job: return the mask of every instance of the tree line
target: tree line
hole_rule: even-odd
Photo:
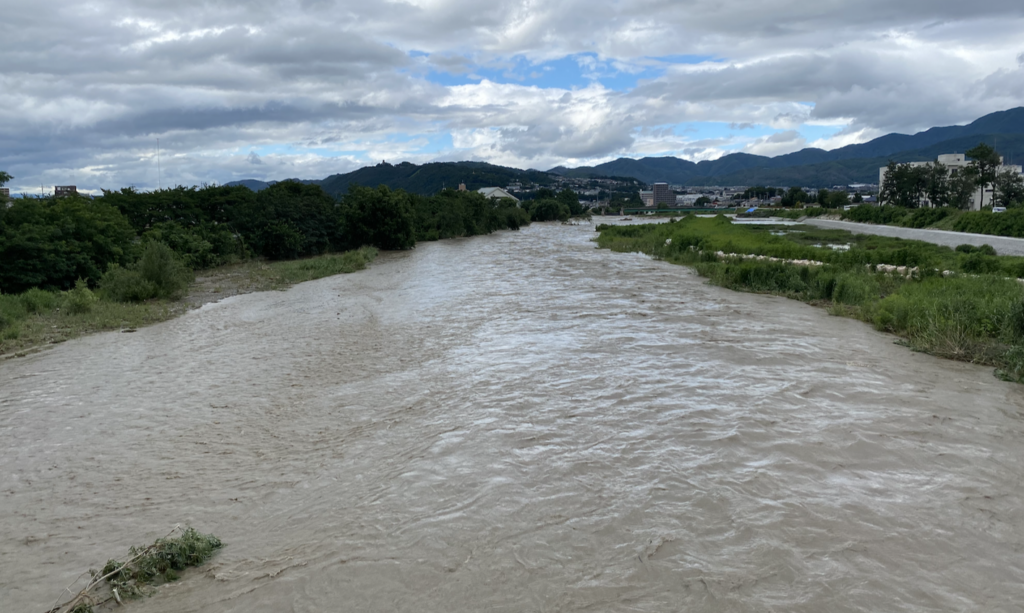
[[[1001,164],[1000,157],[994,148],[984,144],[979,145],[965,152],[970,161],[965,167],[951,169],[937,161],[924,165],[900,164],[890,161],[880,188],[879,199],[882,203],[905,208],[916,208],[920,206],[943,207],[966,209],[971,207],[975,193],[981,188],[980,206],[1001,206],[1010,208],[1024,205],[1024,176],[1008,170],[1000,170]],[[986,191],[990,186],[993,192],[993,200],[985,202]]]
[[[130,274],[141,275],[144,265],[197,270],[249,258],[292,259],[371,246],[387,250],[412,248],[416,242],[485,234],[502,229],[517,229],[533,221],[563,220],[585,212],[572,190],[541,190],[535,200],[521,204],[512,199],[488,199],[479,193],[446,189],[428,197],[383,187],[350,186],[347,194],[337,200],[317,186],[287,180],[255,193],[244,186],[179,187],[148,192],[125,188],[95,197],[13,198],[0,205],[0,293],[19,293],[29,289],[70,290],[80,278],[95,288],[106,277],[109,284]],[[11,177],[0,171],[0,186]]]

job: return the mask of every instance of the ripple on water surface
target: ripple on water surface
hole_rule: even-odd
[[[216,534],[228,544],[204,569],[132,606],[139,611],[522,610],[894,611],[1015,610],[1024,599],[1021,392],[984,369],[913,354],[867,327],[794,302],[713,288],[680,266],[594,249],[592,227],[536,224],[520,232],[425,244],[408,253],[386,253],[367,271],[302,284],[287,291],[239,296],[130,335],[98,334],[0,367],[0,587],[11,610],[43,610],[78,573],[184,522]]]

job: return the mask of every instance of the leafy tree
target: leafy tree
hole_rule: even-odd
[[[982,189],[980,206],[984,207],[985,188],[994,183],[996,176],[996,170],[1001,164],[1001,160],[997,152],[991,147],[981,142],[979,145],[966,151],[967,157],[971,158],[970,166],[973,170],[976,185]]]
[[[742,194],[741,199],[747,200],[745,199],[755,198],[762,200],[771,198],[778,194],[781,190],[773,187],[756,186],[747,188]]]
[[[829,208],[842,208],[849,204],[849,198],[847,192],[836,190],[828,193],[826,205]]]
[[[944,165],[934,161],[933,163],[925,167],[922,173],[923,175],[925,187],[924,192],[931,204],[937,207],[949,205],[949,169]]]
[[[859,204],[863,202],[863,198],[861,194],[858,192],[859,193],[855,193],[852,199],[852,203],[857,204]]]
[[[827,208],[830,194],[830,190],[823,188],[818,190],[816,199],[816,203],[820,206]]]
[[[0,293],[19,293],[34,287],[65,290],[72,288],[79,278],[95,283],[111,263],[124,264],[134,259],[136,249],[133,245],[135,234],[128,222],[115,208],[106,203],[79,196],[62,198],[22,198],[13,200],[10,207],[0,207]]]
[[[254,199],[240,203],[234,211],[234,227],[245,236],[256,253],[272,259],[285,259],[314,255],[337,249],[340,242],[337,202],[317,185],[305,184],[295,181],[285,181],[273,185],[259,192]]]
[[[8,182],[14,178],[5,171],[0,171],[0,187],[4,186]]]
[[[973,200],[973,196],[976,190],[975,176],[969,167],[956,171],[952,172],[949,178],[947,186],[947,201],[949,205],[957,208],[966,210],[970,208]]]
[[[566,188],[557,194],[557,200],[568,208],[572,216],[582,215],[584,209],[580,202],[577,194],[573,190]]]
[[[532,221],[553,221],[557,220],[564,221],[569,219],[571,214],[567,205],[556,199],[550,198],[534,200],[530,207],[530,215]]]
[[[543,187],[536,191],[535,199],[552,199],[556,197],[556,193],[551,189],[546,187]]]
[[[341,204],[341,226],[343,234],[343,241],[348,248],[355,248],[365,245],[371,245],[384,250],[398,250],[413,248],[415,243],[414,218],[410,196],[402,190],[393,191],[382,185],[375,189],[351,185]]]
[[[709,197],[701,195],[703,196],[698,197],[694,203],[694,206],[697,207],[705,206],[711,204],[712,200]]]
[[[792,186],[782,196],[782,205],[789,207],[795,206],[811,201],[810,196],[801,188],[797,186]]]
[[[994,192],[995,204],[999,206],[1010,207],[1024,205],[1024,176],[1012,171],[1008,170],[996,173],[994,184]]]
[[[907,208],[917,208],[926,185],[925,168],[912,166],[908,163],[898,164],[890,160],[879,194],[881,203]]]

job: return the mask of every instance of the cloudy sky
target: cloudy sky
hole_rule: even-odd
[[[75,184],[85,189],[221,183],[240,178],[320,178],[381,161],[479,160],[523,168],[594,164],[622,156],[673,155],[696,161],[739,151],[775,156],[810,146],[833,148],[893,132],[911,133],[937,125],[965,124],[986,113],[1024,105],[1024,7],[1020,0],[582,0],[228,1],[214,0],[39,0],[4,3],[0,32],[0,168],[15,176],[11,191],[51,190],[54,184]]]

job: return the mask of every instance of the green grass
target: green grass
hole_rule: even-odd
[[[102,292],[95,294],[83,285],[67,292],[51,292],[35,289],[19,294],[0,294],[0,356],[22,355],[27,351],[79,337],[89,333],[114,330],[131,330],[170,319],[186,311],[189,304],[186,300],[151,300],[137,303],[119,302],[102,297]],[[364,269],[378,255],[375,248],[365,247],[358,250],[293,261],[264,262],[254,261],[223,267],[225,271],[230,269],[231,275],[223,274],[224,281],[236,284],[239,293],[283,289],[294,284],[333,275],[353,272]],[[218,269],[203,271],[206,276],[218,277]]]
[[[357,250],[336,254],[330,254],[299,260],[270,262],[253,268],[250,273],[254,283],[267,289],[280,289],[294,284],[339,274],[352,273],[363,269],[376,258],[378,251],[375,247],[364,247]]]
[[[996,366],[1000,376],[1013,381],[1024,381],[1024,285],[1014,278],[1024,276],[1024,258],[992,256],[978,249],[955,250],[917,241],[851,234],[841,230],[825,230],[799,226],[735,226],[723,217],[708,219],[689,217],[673,223],[638,226],[599,226],[598,245],[615,251],[640,252],[678,264],[689,265],[714,284],[736,290],[776,294],[829,308],[834,314],[857,318],[900,337],[913,349],[951,359]],[[823,266],[799,266],[785,263],[717,256],[718,252],[824,262]],[[919,268],[911,278],[875,271],[882,264]],[[829,245],[849,245],[849,250],[833,250]],[[946,278],[939,271],[954,271],[954,275]]]

